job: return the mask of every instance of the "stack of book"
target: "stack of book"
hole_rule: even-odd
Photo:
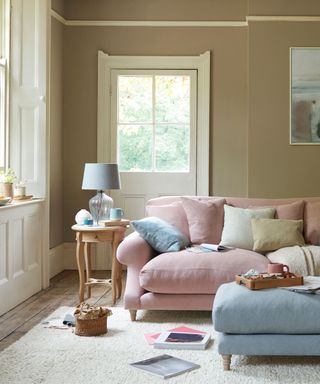
[[[184,326],[181,326],[168,331],[144,334],[146,341],[155,348],[164,349],[181,349],[204,350],[209,344],[211,337],[209,333],[201,331]],[[131,364],[133,367],[138,368],[157,375],[163,378],[168,378],[176,375],[181,374],[200,367],[200,365],[195,363],[172,356],[165,354],[136,362]]]

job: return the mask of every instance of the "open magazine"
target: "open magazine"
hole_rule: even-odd
[[[190,247],[187,248],[187,251],[195,253],[200,253],[217,252],[226,251],[232,248],[218,244],[215,244],[203,243],[198,246],[194,246]]]
[[[167,349],[191,349],[204,350],[207,346],[211,338],[209,333],[205,334],[185,332],[174,332],[170,331],[168,332],[164,332],[159,335],[154,344],[154,348]]]
[[[285,289],[291,291],[300,293],[315,294],[320,294],[320,277],[318,276],[304,276],[303,278],[304,284],[302,285],[283,287],[281,287],[281,289]]]

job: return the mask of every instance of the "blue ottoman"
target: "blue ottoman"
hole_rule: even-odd
[[[224,369],[229,371],[232,354],[243,355],[305,355],[316,356],[320,355],[320,295],[294,293],[283,289],[276,289],[250,290],[243,286],[233,283],[220,285],[215,297],[212,316],[215,329],[218,333],[218,352],[222,355]]]

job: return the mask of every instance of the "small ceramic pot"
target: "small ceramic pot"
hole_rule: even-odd
[[[83,225],[86,219],[87,220],[92,220],[92,215],[87,210],[83,209],[82,209],[76,214],[75,219],[76,223],[80,225]]]
[[[6,197],[11,197],[12,199],[13,195],[13,184],[11,183],[2,183],[2,194]]]

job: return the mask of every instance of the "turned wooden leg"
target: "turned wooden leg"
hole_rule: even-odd
[[[85,242],[84,247],[84,251],[86,270],[86,281],[88,284],[90,277],[91,279],[91,243]],[[91,285],[87,286],[88,296],[89,299],[91,296]]]
[[[135,321],[136,319],[137,310],[129,310],[130,314],[131,321]]]
[[[79,299],[80,303],[84,301],[84,292],[85,282],[84,261],[84,244],[82,241],[82,236],[80,232],[77,232],[77,244],[76,251],[77,263],[79,275]]]
[[[223,370],[225,371],[229,371],[230,369],[231,359],[232,355],[222,355],[223,363]]]

